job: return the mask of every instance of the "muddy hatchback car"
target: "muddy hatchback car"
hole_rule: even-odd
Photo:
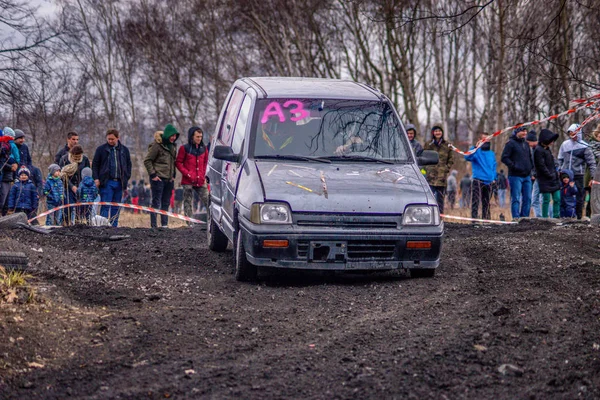
[[[235,277],[243,282],[257,278],[257,267],[312,270],[375,271],[409,269],[412,276],[432,277],[438,267],[442,243],[443,226],[435,200],[419,166],[438,163],[437,152],[425,152],[418,159],[413,152],[402,124],[390,100],[374,89],[352,81],[320,79],[284,78],[246,78],[236,81],[229,93],[218,120],[209,158],[210,199],[207,231],[209,247],[215,251],[224,251],[231,241],[235,255]]]

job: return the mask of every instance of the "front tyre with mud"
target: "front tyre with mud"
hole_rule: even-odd
[[[209,249],[218,252],[222,252],[226,250],[228,242],[227,236],[221,231],[219,227],[216,223],[212,218],[210,211],[210,206],[207,209],[207,237],[208,245]]]
[[[411,278],[431,278],[435,276],[435,269],[411,269],[410,272]]]
[[[246,256],[246,253],[243,242],[243,232],[239,231],[236,236],[235,251],[235,277],[237,281],[247,282],[251,282],[257,280],[257,266],[256,266],[249,262]]]

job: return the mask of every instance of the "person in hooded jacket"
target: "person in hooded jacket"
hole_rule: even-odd
[[[94,202],[99,193],[98,189],[92,177],[92,170],[88,167],[82,168],[81,175],[82,178],[77,189],[77,196],[82,203]],[[83,205],[78,208],[78,218],[83,221],[85,221],[89,224],[91,224],[92,212],[92,205]]]
[[[163,131],[157,131],[154,135],[154,141],[149,145],[147,153],[144,160],[144,165],[150,177],[152,196],[151,206],[165,211],[169,210],[171,195],[173,191],[176,172],[175,162],[177,154],[175,141],[179,138],[179,133],[173,125],[167,124]],[[155,213],[150,213],[151,228],[157,227],[157,218]],[[168,216],[161,214],[161,227],[168,227]]]
[[[564,170],[569,169],[574,175],[573,180],[578,190],[577,194],[576,211],[577,219],[581,219],[583,210],[585,190],[584,189],[584,175],[588,167],[591,175],[594,176],[596,168],[596,161],[592,150],[588,144],[582,140],[582,130],[578,124],[572,124],[567,131],[570,139],[563,142],[559,150],[558,157],[560,168]]]
[[[450,209],[454,209],[454,207],[456,200],[456,196],[458,189],[458,184],[457,177],[458,171],[453,169],[447,179],[447,191],[448,201]]]
[[[495,154],[491,149],[489,142],[484,142],[478,150],[472,154],[464,156],[465,161],[471,162],[473,174],[471,190],[472,195],[471,200],[471,218],[478,218],[479,204],[481,202],[482,213],[481,218],[491,220],[490,207],[490,203],[492,196],[492,184],[496,177],[496,168],[497,166]],[[489,135],[486,133],[480,133],[480,139],[476,145],[470,148],[473,149],[480,144]]]
[[[35,215],[38,207],[39,197],[35,185],[31,182],[29,169],[25,167],[21,167],[17,173],[18,181],[13,185],[9,194],[8,203],[9,212],[22,212],[26,214],[28,219],[33,218]]]
[[[548,219],[549,213],[549,207],[550,201],[552,198],[552,204],[553,218],[559,218],[560,214],[560,189],[561,187],[558,173],[555,166],[555,160],[549,147],[558,139],[559,135],[547,129],[542,129],[539,136],[538,143],[534,151],[534,162],[536,171],[537,181],[542,198],[541,216]]]
[[[205,176],[208,162],[208,150],[203,142],[203,132],[200,127],[194,126],[188,130],[188,144],[179,148],[176,160],[176,166],[182,175],[183,196],[184,212],[186,216],[193,217],[193,209],[194,191],[200,197],[205,207],[208,207],[208,190]]]
[[[578,190],[573,179],[574,175],[572,171],[568,169],[560,170],[560,178],[562,182],[561,192],[560,207],[560,218],[576,218],[576,210],[577,194]]]
[[[414,151],[416,156],[418,157],[422,154],[424,150],[421,144],[417,141],[416,137],[417,135],[417,131],[415,125],[411,124],[407,124],[405,127],[406,131],[410,144]]]
[[[432,126],[431,132],[432,136],[432,140],[424,145],[424,150],[432,150],[437,152],[439,156],[439,160],[438,164],[434,165],[425,166],[426,178],[437,201],[440,213],[444,212],[445,193],[447,184],[447,179],[454,161],[453,152],[448,143],[443,137],[444,133],[440,125]]]
[[[508,168],[508,177],[510,189],[511,207],[512,218],[516,219],[524,217],[529,217],[531,206],[532,184],[533,156],[529,146],[525,139],[527,135],[527,128],[522,126],[514,130],[512,135],[503,150],[501,160]]]

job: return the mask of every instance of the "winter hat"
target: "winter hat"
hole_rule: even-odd
[[[7,136],[13,138],[15,137],[15,133],[13,129],[9,127],[5,127],[3,130],[4,136]]]
[[[92,177],[92,172],[91,168],[87,167],[86,167],[82,170],[81,174],[82,178],[88,177]]]
[[[51,164],[48,168],[49,174],[52,175],[57,171],[59,171],[61,169],[59,165],[55,164]]]
[[[15,129],[14,132],[15,134],[14,139],[24,138],[25,136],[24,132],[23,131],[19,129]]]
[[[167,142],[170,140],[168,140],[171,136],[176,135],[176,140],[179,136],[179,132],[176,129],[172,124],[167,124],[164,129],[163,132],[162,136],[163,142]]]
[[[532,130],[528,132],[526,137],[526,141],[530,142],[534,142],[538,141],[537,135],[535,130]]]
[[[444,132],[442,127],[438,125],[434,125],[431,129],[432,134],[433,132],[434,131],[438,129],[442,131],[443,134]]]
[[[513,130],[513,135],[515,135],[520,132],[522,131],[526,131],[528,129],[524,126],[520,126],[522,127],[519,127]]]
[[[26,174],[29,179],[31,177],[31,173],[29,169],[23,166],[18,170],[17,175],[18,176],[20,177],[21,174]]]

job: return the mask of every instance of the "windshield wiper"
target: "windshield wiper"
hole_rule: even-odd
[[[343,155],[339,156],[334,156],[318,157],[324,160],[334,160],[355,161],[353,160],[363,161],[378,162],[388,164],[394,164],[394,162],[389,160],[381,159],[373,157],[363,156],[356,156]]]
[[[331,161],[327,159],[325,159],[318,157],[303,156],[295,155],[259,155],[254,157],[256,159],[283,159],[292,160],[309,161],[325,163],[331,163]]]

